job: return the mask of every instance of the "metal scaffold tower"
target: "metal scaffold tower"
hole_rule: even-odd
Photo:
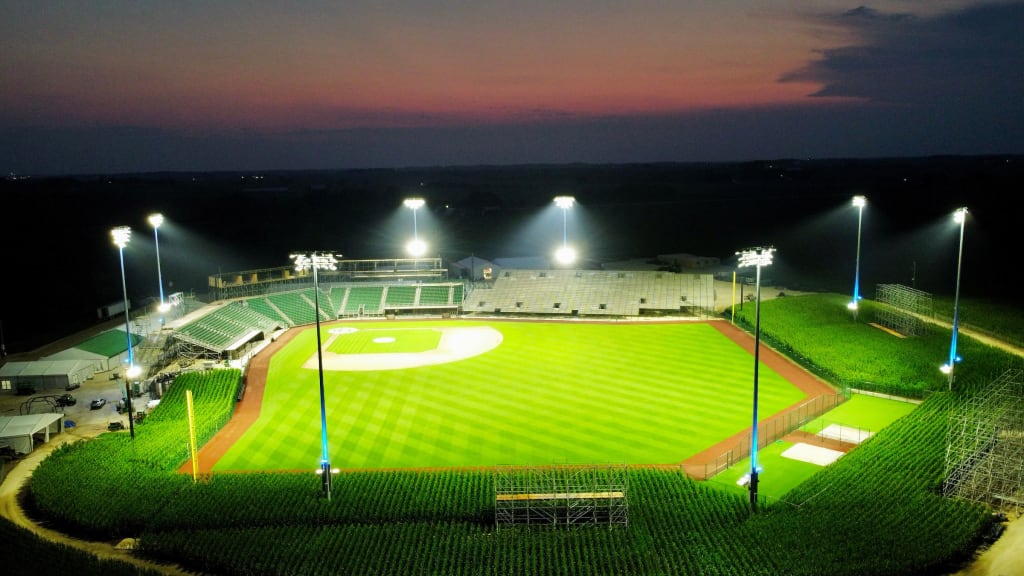
[[[498,467],[495,471],[495,523],[499,527],[526,525],[570,526],[575,525],[628,525],[627,494],[628,475],[626,466],[606,466],[516,467]]]
[[[907,336],[920,336],[926,333],[924,317],[929,317],[933,316],[932,294],[897,284],[882,284],[877,286],[876,299],[878,303],[886,305],[880,307],[876,314],[876,322],[882,326]]]
[[[1024,378],[1022,369],[1009,369],[950,415],[945,468],[944,495],[979,502],[999,508],[1013,508],[1019,515],[1024,507]]]

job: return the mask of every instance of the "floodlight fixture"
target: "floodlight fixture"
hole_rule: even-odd
[[[318,276],[318,270],[337,270],[337,259],[334,254],[313,252],[309,254],[301,253],[293,254],[289,257],[295,261],[295,267],[297,271],[312,270],[314,286],[314,298],[319,384],[321,420],[321,437],[322,451],[320,465],[320,472],[323,492],[327,499],[331,500],[332,477],[329,456],[325,396],[320,319]]]
[[[159,228],[164,222],[164,217],[159,213],[154,213],[148,217],[149,224],[153,227],[156,252],[160,303],[158,309],[161,314],[160,321],[162,325],[164,320],[162,314],[169,310],[170,306],[165,302],[160,259],[159,244],[159,236],[158,232]]]
[[[572,208],[575,202],[574,197],[570,196],[558,196],[554,198],[554,202],[556,206],[564,210],[565,209]]]
[[[862,299],[860,292],[860,281],[859,274],[861,246],[861,237],[863,210],[866,203],[866,197],[861,195],[853,196],[852,205],[858,209],[858,226],[856,256],[855,278],[852,301],[846,306],[853,312],[854,321],[856,321],[859,300]]]
[[[132,338],[130,326],[129,305],[127,294],[124,258],[124,248],[129,243],[131,235],[130,227],[123,226],[112,228],[111,233],[114,243],[118,248],[120,263],[122,287],[127,343],[128,367],[125,372],[126,406],[129,417],[130,438],[134,441],[134,414],[131,401],[132,394],[131,379],[141,373],[141,369],[137,368],[134,363]]]
[[[948,387],[951,392],[954,379],[954,365],[962,360],[957,353],[959,307],[960,284],[963,253],[965,226],[968,211],[966,207],[961,207],[954,212],[953,216],[954,220],[960,227],[956,282],[954,304],[951,343],[948,361],[940,369],[943,373],[948,375]]]
[[[757,462],[758,448],[758,402],[759,398],[758,385],[760,317],[760,284],[762,267],[771,265],[775,249],[771,247],[760,247],[737,252],[739,259],[739,267],[756,266],[755,315],[755,335],[753,387],[753,416],[749,481],[748,485],[751,510],[757,512],[757,494],[760,469]]]

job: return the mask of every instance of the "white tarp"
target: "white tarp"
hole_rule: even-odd
[[[63,431],[63,414],[50,414],[36,414],[6,417],[0,417],[0,446],[11,446],[18,454],[26,454],[31,452],[33,448],[33,435],[40,432],[44,432],[44,441],[49,441],[52,424],[57,423],[55,434]]]

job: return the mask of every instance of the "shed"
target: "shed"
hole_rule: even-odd
[[[97,371],[115,370],[128,362],[128,350],[126,332],[122,329],[113,329],[101,333],[72,347],[44,358],[47,359],[72,359],[91,360],[97,364]],[[140,335],[133,333],[132,338],[133,347],[137,347],[143,339]]]
[[[38,414],[4,417],[0,417],[0,447],[11,447],[17,454],[28,454],[34,449],[34,437],[38,434],[43,434],[42,442],[49,442],[51,433],[58,434],[63,431],[63,414]]]

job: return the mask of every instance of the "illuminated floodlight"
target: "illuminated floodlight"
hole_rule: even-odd
[[[852,300],[847,306],[854,314],[854,319],[856,322],[856,313],[858,309],[858,302],[862,298],[860,294],[860,281],[859,276],[861,243],[861,235],[863,212],[864,207],[866,204],[866,198],[861,195],[853,196],[852,205],[858,209],[858,227],[856,257],[855,278]]]
[[[954,365],[962,360],[957,353],[958,329],[960,282],[963,254],[964,236],[966,219],[968,210],[965,206],[955,211],[953,215],[954,222],[960,226],[960,231],[957,270],[951,342],[949,357],[947,363],[941,367],[941,371],[948,376],[948,387],[951,392],[954,379]]]
[[[427,247],[426,243],[423,241],[418,239],[414,239],[406,244],[406,251],[412,256],[417,258],[422,256],[426,253]]]
[[[738,252],[739,260],[739,267],[756,266],[755,328],[754,364],[753,393],[753,417],[749,481],[748,486],[749,490],[751,510],[757,512],[757,494],[760,468],[757,461],[758,449],[758,414],[759,386],[758,379],[759,357],[760,313],[760,284],[762,267],[771,265],[775,249],[771,247],[749,249]]]
[[[328,437],[325,398],[320,321],[318,270],[337,270],[337,260],[334,254],[313,252],[309,254],[300,253],[293,254],[289,257],[295,261],[295,269],[299,271],[312,270],[314,286],[314,299],[317,346],[321,423],[321,441],[322,449],[320,471],[322,482],[322,487],[325,497],[330,501],[332,483],[331,474],[326,472],[332,471],[329,459]]]
[[[122,227],[117,227],[111,230],[111,235],[115,245],[122,249],[129,243],[131,235],[131,228],[127,226],[120,226]]]
[[[123,226],[112,228],[111,233],[114,243],[118,248],[120,263],[126,332],[127,341],[128,367],[125,373],[126,405],[129,416],[130,439],[134,440],[134,414],[131,401],[132,392],[131,385],[131,379],[140,374],[142,370],[134,364],[133,345],[130,325],[129,306],[127,294],[124,260],[124,248],[129,243],[131,235],[130,227]]]
[[[576,258],[576,252],[572,247],[564,246],[556,250],[555,256],[557,261],[561,264],[566,265],[573,263]]]
[[[572,208],[575,202],[574,197],[570,196],[558,196],[554,198],[554,202],[556,206],[562,209],[567,209]]]
[[[408,198],[403,201],[403,205],[413,210],[417,210],[425,205],[425,199],[416,197],[418,198]]]

